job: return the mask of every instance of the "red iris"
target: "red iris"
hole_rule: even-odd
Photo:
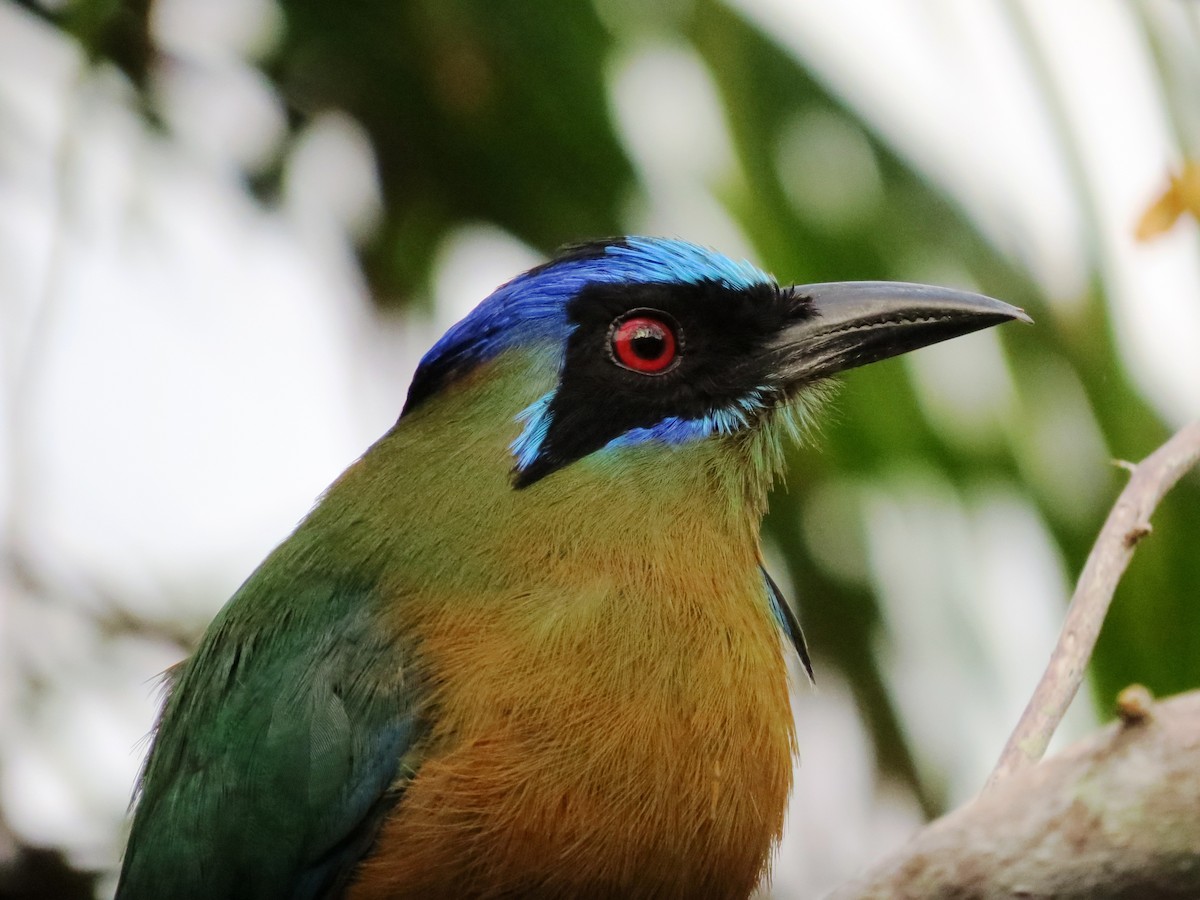
[[[661,319],[646,315],[637,315],[621,321],[612,332],[611,343],[615,358],[622,366],[637,372],[652,374],[660,373],[667,369],[677,357],[677,341],[673,329]]]

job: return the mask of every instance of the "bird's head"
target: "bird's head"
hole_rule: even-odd
[[[824,380],[839,372],[1009,320],[1028,318],[1018,308],[980,295],[927,286],[881,282],[860,282],[783,286],[751,265],[680,240],[628,237],[578,246],[506,283],[446,333],[424,357],[412,383],[401,421],[488,363],[515,351],[530,360],[538,385],[513,401],[514,438],[510,445],[512,486],[524,490],[587,458],[619,458],[623,452],[649,445],[675,449],[715,441],[739,446],[758,468],[767,467],[779,434],[800,422]]]

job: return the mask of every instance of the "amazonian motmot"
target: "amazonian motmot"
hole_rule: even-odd
[[[503,285],[438,341],[420,363],[398,422],[333,484],[305,520],[256,570],[212,622],[194,656],[169,672],[169,693],[143,773],[118,893],[119,900],[501,897],[746,898],[763,877],[782,828],[796,743],[787,687],[784,639],[810,668],[798,622],[763,567],[758,535],[768,487],[781,465],[783,439],[800,431],[825,378],[844,370],[1023,316],[1017,308],[982,296],[926,286],[870,282],[781,287],[755,268],[682,241],[631,237],[579,246]]]

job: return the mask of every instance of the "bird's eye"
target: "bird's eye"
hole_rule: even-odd
[[[636,311],[614,322],[610,335],[611,350],[614,360],[620,365],[633,371],[645,374],[659,374],[668,370],[678,357],[677,328],[672,320],[664,314],[650,311]]]

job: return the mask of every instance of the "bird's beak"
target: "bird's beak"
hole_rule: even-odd
[[[774,374],[781,384],[796,386],[1011,320],[1033,321],[1019,308],[982,295],[927,285],[887,282],[841,282],[792,286],[790,293],[796,306],[796,319],[782,330],[771,348],[775,353]]]

